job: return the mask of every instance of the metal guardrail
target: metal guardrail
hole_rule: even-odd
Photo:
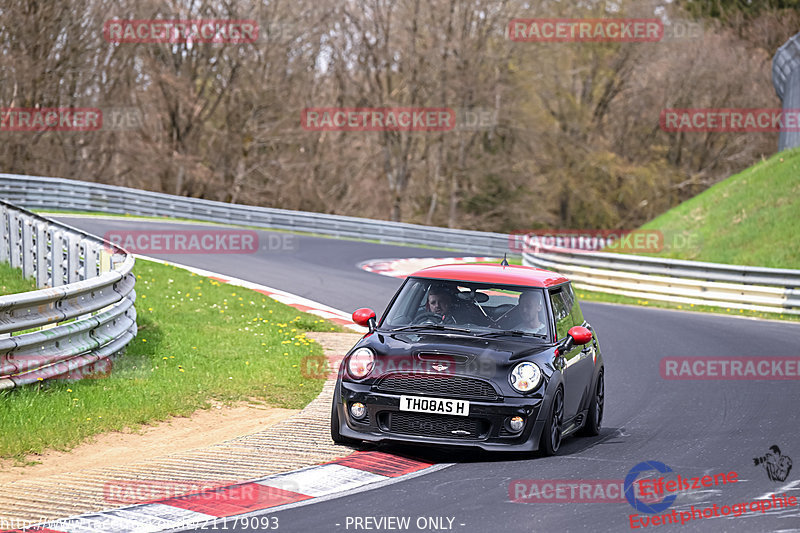
[[[54,378],[72,377],[93,373],[100,369],[107,369],[111,357],[119,353],[136,336],[135,279],[132,273],[134,258],[107,242],[74,228],[45,218],[0,199],[0,260],[22,270],[24,276],[35,278],[38,290],[23,293],[0,296],[0,390]]]
[[[586,290],[622,295],[647,300],[654,300],[783,314],[800,315],[800,270],[778,269],[729,265],[618,254],[577,252],[563,249],[550,249],[523,253],[523,264],[556,271],[570,278],[577,286]]]
[[[170,195],[116,186],[54,178],[0,174],[0,195],[8,200],[31,209],[56,209],[93,211],[146,216],[169,216],[221,223],[296,231],[341,237],[371,239],[386,243],[408,244],[457,249],[461,251],[480,254],[502,254],[509,251],[507,234],[461,230],[352,217],[235,204]]]
[[[52,208],[150,216],[169,216],[231,224],[306,232],[341,237],[371,239],[381,242],[451,248],[480,255],[493,255],[519,251],[519,235],[460,230],[358,218],[233,204],[176,196],[109,185],[53,178],[0,174],[0,194],[28,208]],[[749,267],[604,253],[566,253],[523,253],[523,263],[564,273],[586,289],[638,298],[789,314],[800,314],[800,270]]]

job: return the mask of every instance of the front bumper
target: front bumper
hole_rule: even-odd
[[[542,397],[501,397],[496,401],[484,401],[461,398],[469,401],[469,416],[462,416],[433,414],[404,411],[399,410],[401,394],[395,393],[375,392],[370,385],[338,380],[337,406],[340,423],[340,433],[346,437],[372,442],[393,441],[440,446],[478,448],[490,451],[518,451],[525,452],[537,450],[545,421],[537,420],[544,401]],[[360,402],[366,406],[367,415],[362,422],[350,417],[348,406],[354,402]],[[506,426],[506,419],[518,415],[525,419],[525,425],[520,433],[512,433]],[[409,393],[407,395],[422,397],[426,395]]]

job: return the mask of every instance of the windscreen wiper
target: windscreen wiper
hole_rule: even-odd
[[[394,328],[388,331],[392,332],[413,330],[426,329],[433,329],[441,331],[454,331],[471,334],[474,333],[468,329],[452,327],[439,324],[419,324],[417,325],[411,325]]]
[[[480,337],[489,336],[512,335],[517,336],[530,336],[538,338],[547,339],[547,335],[530,332],[519,330],[497,330],[479,334],[475,334]]]

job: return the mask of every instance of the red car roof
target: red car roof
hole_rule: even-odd
[[[539,287],[550,287],[570,281],[562,275],[547,270],[531,267],[513,265],[505,266],[499,264],[481,263],[479,264],[449,264],[429,267],[415,272],[410,276],[436,279],[460,281],[468,281]]]

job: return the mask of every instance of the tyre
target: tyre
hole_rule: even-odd
[[[602,369],[598,375],[595,391],[589,409],[586,422],[581,430],[582,436],[595,436],[599,434],[602,423],[604,407],[604,373]]]
[[[541,438],[540,449],[545,456],[551,456],[556,454],[560,448],[563,423],[564,402],[563,401],[563,391],[560,387],[556,392],[551,405],[551,409],[543,430]]]

